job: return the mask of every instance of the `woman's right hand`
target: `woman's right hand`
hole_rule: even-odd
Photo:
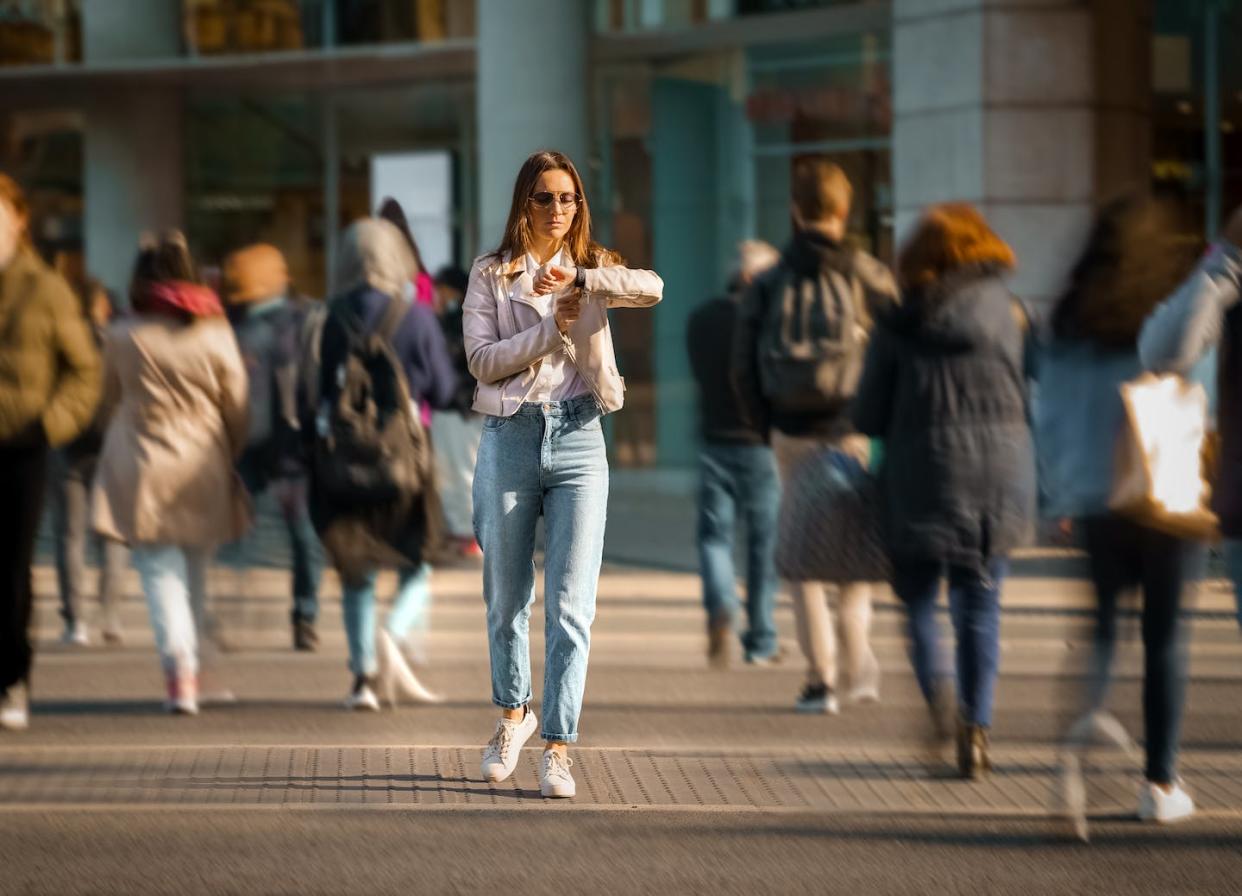
[[[554,315],[558,328],[562,334],[567,335],[572,324],[578,320],[581,312],[581,293],[577,290],[570,290],[560,294],[555,298]]]

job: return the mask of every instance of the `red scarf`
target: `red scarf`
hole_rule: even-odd
[[[142,314],[161,313],[179,317],[201,318],[223,316],[223,307],[216,293],[208,287],[185,281],[163,281],[145,284],[139,294],[134,297],[135,310]]]

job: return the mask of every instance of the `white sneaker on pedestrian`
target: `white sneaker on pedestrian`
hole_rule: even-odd
[[[811,714],[815,713],[835,715],[839,714],[839,702],[832,690],[825,685],[815,685],[807,684],[799,695],[794,706],[797,712]]]
[[[61,637],[61,643],[67,646],[85,647],[90,645],[89,633],[85,624],[81,622],[77,622],[71,625],[67,625]]]
[[[490,783],[498,783],[507,779],[515,769],[520,757],[520,751],[537,729],[537,720],[534,712],[527,708],[525,716],[520,720],[500,719],[494,733],[484,750],[481,766],[481,774],[484,780]]]
[[[345,709],[351,710],[379,712],[382,708],[372,684],[371,680],[364,676],[356,676],[351,692],[344,702]]]
[[[1075,752],[1066,752],[1061,758],[1057,802],[1054,807],[1054,814],[1065,820],[1075,837],[1083,842],[1088,842],[1089,836],[1086,814],[1086,785],[1079,754]]]
[[[14,731],[23,731],[29,729],[29,711],[28,692],[25,683],[18,683],[11,686],[0,700],[0,729]]]
[[[880,696],[878,686],[869,685],[851,689],[847,696],[847,702],[854,704],[875,704],[880,702]]]
[[[1195,810],[1193,800],[1183,787],[1180,780],[1173,783],[1173,790],[1167,792],[1161,787],[1147,780],[1140,786],[1138,816],[1141,821],[1153,821],[1157,823],[1166,824],[1184,820],[1192,816]]]
[[[180,715],[197,715],[199,711],[197,677],[191,674],[170,672],[166,677],[167,696],[165,702],[165,710],[171,714]]]
[[[546,798],[573,798],[576,793],[576,785],[570,770],[574,763],[572,758],[564,757],[556,750],[544,750],[541,775],[541,795]]]

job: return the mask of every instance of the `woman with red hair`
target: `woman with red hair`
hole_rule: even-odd
[[[950,611],[956,635],[957,764],[962,777],[975,778],[990,769],[987,738],[999,665],[1000,592],[1009,553],[1027,539],[1035,513],[1036,485],[1034,452],[1027,414],[1026,350],[1027,318],[1002,278],[1016,263],[1012,250],[992,231],[978,211],[964,204],[931,207],[900,254],[898,268],[903,303],[877,320],[853,414],[858,431],[886,441],[886,456],[880,475],[885,504],[887,546],[894,566],[894,590],[907,608],[915,674],[932,713],[939,746],[952,735],[953,689],[940,662],[935,611],[942,577],[948,577]]]

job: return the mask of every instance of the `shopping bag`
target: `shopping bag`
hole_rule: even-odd
[[[1205,388],[1178,375],[1149,373],[1121,385],[1120,390],[1125,411],[1124,424],[1118,438],[1109,504],[1111,510],[1157,530],[1183,538],[1214,541],[1220,537],[1218,518],[1211,508],[1211,484],[1214,474],[1216,437],[1208,428],[1208,404]]]

